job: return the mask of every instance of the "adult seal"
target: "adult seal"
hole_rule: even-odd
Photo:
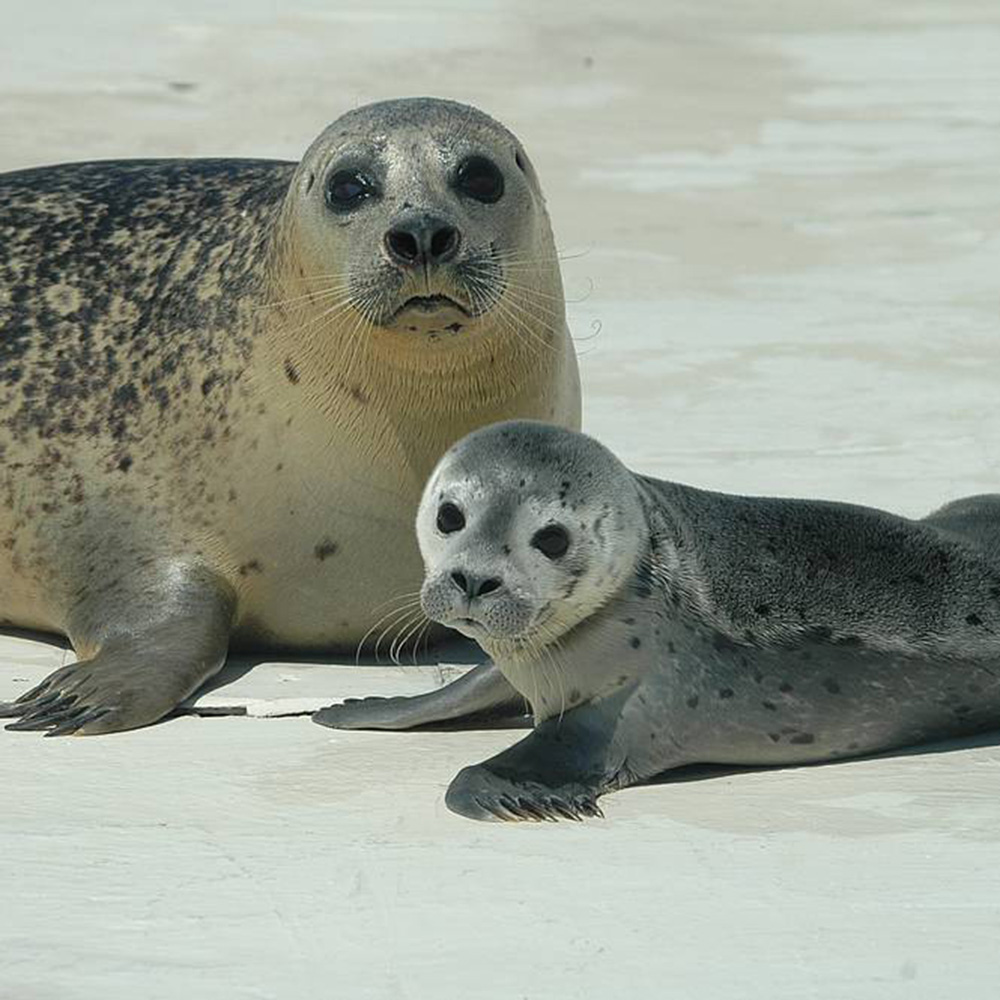
[[[346,113],[318,137],[300,163],[228,159],[80,163],[0,175],[0,613],[3,623],[66,634],[80,658],[2,712],[20,719],[12,729],[91,734],[138,727],[161,718],[221,667],[230,646],[352,650],[376,621],[385,598],[418,588],[423,573],[411,526],[423,483],[444,450],[468,431],[501,418],[524,415],[572,427],[579,422],[578,376],[567,329],[557,259],[538,179],[517,137],[471,106],[415,98],[372,105]]]
[[[316,721],[347,728],[394,728],[512,709],[517,696],[530,702],[538,726],[531,735],[496,757],[462,771],[447,790],[450,808],[475,819],[535,820],[596,815],[598,797],[684,764],[786,765],[830,761],[998,727],[1000,716],[1000,495],[977,496],[957,501],[919,521],[841,503],[723,495],[633,474],[596,440],[533,422],[512,422],[477,431],[448,452],[428,482],[416,525],[427,571],[421,597],[427,614],[477,640],[493,660],[447,687],[415,699],[368,700],[325,709]]]

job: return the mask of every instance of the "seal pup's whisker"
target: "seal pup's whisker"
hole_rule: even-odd
[[[364,649],[364,644],[368,639],[387,619],[391,619],[403,613],[412,611],[415,607],[419,606],[419,597],[417,600],[407,599],[401,604],[393,607],[376,620],[374,624],[368,629],[357,643],[355,655],[356,665],[360,663],[360,657]],[[393,601],[395,605],[397,599]],[[390,627],[394,623],[390,622]]]
[[[389,647],[388,654],[390,662],[398,665],[395,654],[396,645],[401,635],[415,623],[423,620],[423,612],[419,609],[415,609],[393,622],[384,630],[376,642],[375,651],[375,657],[378,658],[378,651],[383,640],[389,637]]]
[[[397,666],[401,665],[401,656],[408,642],[422,631],[430,623],[421,610],[420,616],[411,625],[404,635],[401,633],[397,639],[390,657]],[[414,655],[415,657],[416,643],[414,649]]]

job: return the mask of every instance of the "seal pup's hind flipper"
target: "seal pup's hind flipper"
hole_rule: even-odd
[[[85,658],[57,670],[15,702],[0,706],[0,717],[20,719],[5,728],[16,731],[45,731],[46,736],[106,734],[146,726],[168,714],[224,665],[236,600],[225,581],[199,568],[185,568],[172,564],[138,575],[124,577],[112,587],[89,596],[75,611],[68,631],[75,647],[86,652]]]
[[[404,730],[426,725],[453,722],[468,719],[512,719],[526,715],[526,703],[492,663],[485,663],[474,668],[456,680],[434,691],[411,697],[372,697],[353,699],[324,708],[312,716],[313,721],[321,725],[341,729]]]

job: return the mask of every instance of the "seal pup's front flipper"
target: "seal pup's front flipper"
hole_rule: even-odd
[[[602,794],[633,784],[639,776],[632,774],[629,761],[633,742],[628,733],[630,724],[622,727],[635,686],[610,698],[586,704],[540,723],[531,735],[483,763],[464,768],[448,787],[445,802],[452,811],[471,819],[491,821],[552,821],[560,819],[580,820],[587,817],[604,817],[596,801]]]
[[[472,669],[461,677],[437,690],[413,697],[373,697],[353,699],[323,709],[312,716],[314,722],[331,728],[348,729],[404,730],[426,725],[475,718],[490,719],[519,717],[526,714],[526,704],[493,663],[484,663]]]
[[[682,746],[666,732],[650,712],[647,690],[641,681],[623,687],[613,695],[587,703],[541,722],[531,735],[483,763],[463,769],[447,789],[445,802],[452,811],[471,819],[491,821],[547,821],[604,816],[596,800],[604,794],[634,785],[689,761]]]
[[[104,734],[132,729],[153,723],[169,713],[220,669],[225,661],[235,606],[235,595],[224,581],[203,569],[170,563],[150,572],[123,577],[111,587],[87,596],[75,609],[67,630],[82,660],[59,669],[14,703],[0,706],[0,717],[20,717],[5,728],[16,731],[45,731],[47,736]]]

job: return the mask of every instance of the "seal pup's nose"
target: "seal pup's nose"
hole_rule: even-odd
[[[457,252],[461,239],[458,229],[444,220],[431,216],[424,216],[400,222],[385,234],[386,249],[393,260],[402,266],[413,267],[442,264],[453,258]]]
[[[499,589],[502,585],[502,580],[495,577],[480,579],[459,571],[453,571],[451,575],[451,580],[458,590],[471,601],[476,598],[484,596]]]

